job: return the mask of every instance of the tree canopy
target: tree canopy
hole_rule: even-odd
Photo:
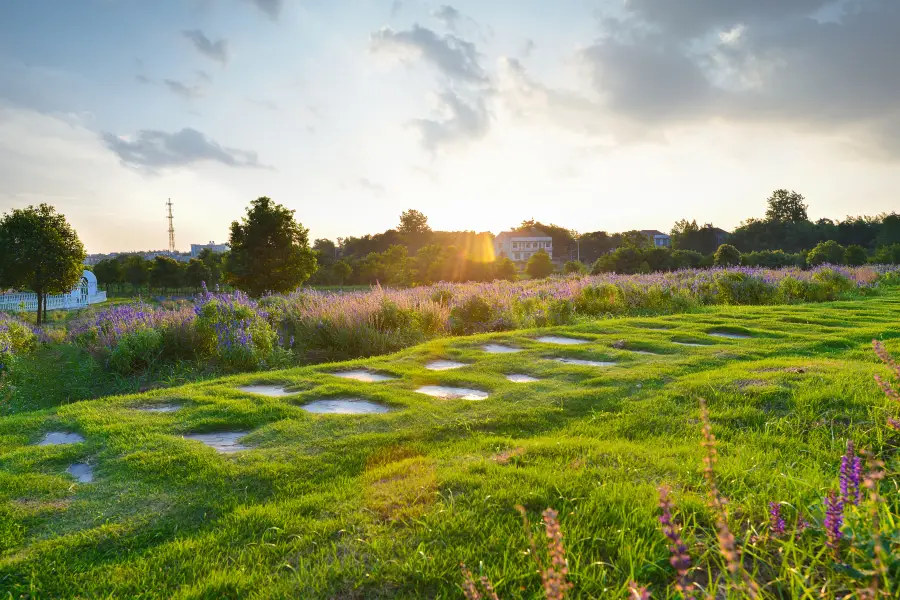
[[[269,197],[260,197],[250,203],[246,215],[241,222],[236,221],[231,224],[230,241],[231,250],[226,263],[227,278],[236,287],[256,297],[268,292],[288,292],[294,290],[311,276],[317,268],[316,258],[309,246],[308,230],[295,220],[294,211],[274,202]]]
[[[431,232],[431,228],[428,224],[428,218],[420,211],[413,209],[408,209],[401,214],[400,219],[400,224],[396,230],[403,235],[419,235]]]
[[[804,202],[805,198],[796,191],[789,191],[785,189],[779,189],[774,191],[767,201],[768,207],[766,213],[766,220],[787,223],[795,223],[808,221],[807,209],[808,205]]]
[[[51,294],[61,294],[70,292],[80,280],[84,269],[83,264],[86,255],[83,245],[75,232],[63,215],[47,204],[18,209],[4,215],[0,223],[0,288],[29,289],[36,293],[38,301],[37,324],[41,326],[46,308],[46,295]]]

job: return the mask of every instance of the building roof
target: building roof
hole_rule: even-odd
[[[529,228],[531,229],[500,232],[496,238],[507,237],[533,237],[548,238],[552,239],[551,236],[540,230],[535,228]]]
[[[669,237],[668,234],[666,234],[660,231],[656,230],[641,230],[641,232],[645,235],[652,236],[656,236],[660,235],[664,236]]]

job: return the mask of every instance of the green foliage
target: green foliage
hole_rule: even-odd
[[[833,264],[838,265],[843,263],[845,252],[845,248],[833,240],[829,240],[820,243],[810,251],[807,257],[807,263],[811,266],[817,266],[823,264]]]
[[[195,289],[200,289],[204,283],[208,286],[212,286],[212,271],[205,261],[198,259],[191,259],[184,270],[183,277],[183,283]]]
[[[715,283],[717,296],[716,303],[731,305],[762,305],[774,303],[777,299],[776,288],[757,278],[748,276],[741,272],[727,272],[716,274]]]
[[[117,344],[110,352],[108,358],[109,367],[118,374],[127,375],[143,372],[151,369],[160,358],[163,350],[163,336],[160,330],[149,328],[145,328],[137,331],[125,334],[120,337]]]
[[[621,246],[625,248],[638,249],[643,249],[651,247],[652,243],[650,237],[638,230],[633,230],[621,233]]]
[[[494,270],[495,278],[500,280],[515,281],[518,279],[518,274],[514,263],[509,257],[503,257],[496,260],[494,264]]]
[[[149,282],[152,287],[159,289],[168,289],[180,287],[183,281],[183,267],[181,263],[169,257],[161,256],[156,256],[153,261],[150,269]]]
[[[789,267],[801,267],[805,266],[805,262],[803,258],[800,254],[791,254],[778,250],[775,251],[765,250],[742,254],[740,264],[745,266],[771,268],[775,269]]]
[[[417,210],[413,209],[409,209],[402,213],[400,219],[400,224],[396,230],[401,234],[407,236],[420,236],[431,232],[431,228],[428,224],[428,218],[424,214]]]
[[[859,266],[867,263],[868,255],[866,251],[862,246],[856,245],[850,245],[845,250],[843,264],[850,266]]]
[[[878,248],[869,261],[875,264],[900,264],[900,242],[889,246],[882,246]]]
[[[678,269],[691,269],[700,267],[705,256],[699,252],[692,250],[683,250],[681,249],[672,251],[671,256],[671,263],[673,268]]]
[[[267,292],[288,292],[295,289],[310,277],[316,269],[316,258],[308,243],[308,230],[294,220],[294,212],[266,197],[261,197],[252,201],[242,222],[233,222],[231,226],[230,243],[231,250],[226,264],[226,268],[229,281],[252,296],[257,297]]]
[[[456,335],[462,335],[487,331],[497,331],[508,328],[508,324],[500,318],[498,311],[486,299],[476,295],[468,298],[461,304],[452,309],[450,315],[450,330]]]
[[[579,314],[594,317],[610,314],[621,314],[626,308],[623,289],[614,284],[604,283],[584,287],[579,294],[575,301],[575,308]]]
[[[45,203],[37,207],[31,206],[25,209],[16,209],[4,215],[0,222],[0,289],[11,289],[30,290],[36,293],[38,298],[37,324],[42,324],[45,295],[67,293],[80,281],[84,269],[83,264],[86,255],[83,246],[76,233],[63,216]]]
[[[98,285],[105,286],[108,292],[110,284],[117,284],[122,283],[125,275],[122,262],[116,259],[105,259],[100,261],[93,267],[93,271],[98,280]]]
[[[733,246],[729,244],[721,244],[715,253],[714,260],[714,266],[732,266],[739,265],[741,261],[741,253]]]
[[[123,265],[123,270],[124,280],[136,288],[144,285],[148,282],[150,273],[150,263],[137,255],[131,255],[126,258]]]
[[[195,327],[201,342],[200,350],[203,355],[210,356],[225,368],[232,370],[255,370],[264,366],[275,350],[277,334],[271,325],[249,304],[217,297],[210,299],[199,307]]]
[[[529,260],[525,269],[531,278],[536,279],[542,279],[547,277],[553,273],[554,267],[550,256],[542,249],[533,254]]]
[[[785,189],[779,189],[774,191],[767,201],[766,219],[770,221],[786,223],[795,223],[808,221],[807,210],[808,206],[804,201],[804,197],[796,191],[789,191]]]
[[[588,267],[583,263],[579,261],[567,261],[564,266],[563,272],[570,275],[573,274],[583,275],[588,273]]]

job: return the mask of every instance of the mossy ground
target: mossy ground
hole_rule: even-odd
[[[630,578],[664,587],[671,575],[665,541],[657,522],[656,486],[670,483],[685,520],[708,528],[712,519],[704,504],[698,398],[706,398],[720,445],[719,481],[746,538],[754,525],[764,523],[767,502],[782,500],[797,506],[814,505],[834,482],[846,438],[880,452],[887,401],[871,379],[880,368],[869,343],[876,337],[900,354],[899,297],[887,294],[865,300],[801,306],[717,308],[690,315],[605,320],[579,326],[437,340],[393,355],[352,362],[230,377],[145,393],[92,400],[0,417],[0,587],[13,597],[248,598],[388,598],[461,597],[459,561],[490,576],[503,598],[532,597],[541,589],[515,504],[525,505],[534,522],[546,506],[559,510],[576,597],[621,597]],[[363,398],[395,409],[376,415],[313,415],[299,408],[308,400],[341,397]],[[246,429],[249,451],[225,456],[181,434]],[[485,401],[443,400],[415,393],[417,387],[435,384],[475,388],[491,393]],[[802,577],[776,565],[768,575],[768,593],[794,598]],[[398,377],[391,381],[361,384],[329,373],[363,367]],[[69,446],[34,446],[47,431],[78,431],[87,441]],[[248,395],[235,388],[258,383],[285,385],[298,393],[282,398]],[[80,485],[64,472],[75,461],[94,465],[95,482]],[[546,333],[589,339],[580,346],[554,346],[533,341]],[[431,359],[453,359],[472,366],[436,373],[423,367]],[[599,368],[560,364],[557,357],[613,361],[617,366]],[[523,348],[518,354],[487,354],[479,348],[489,341]],[[180,403],[178,413],[145,413],[133,406]],[[507,373],[529,374],[541,381],[523,384],[506,381]],[[746,333],[750,339],[725,339],[708,336],[715,331]]]

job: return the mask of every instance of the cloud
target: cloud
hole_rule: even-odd
[[[270,18],[274,21],[277,21],[282,11],[284,4],[284,0],[245,0],[252,3]]]
[[[390,17],[393,18],[397,16],[402,10],[404,6],[403,0],[393,0],[390,11]]]
[[[135,78],[139,83],[144,84],[151,84],[152,82],[150,79],[143,75],[139,74],[138,73],[135,77]]]
[[[483,138],[490,128],[490,116],[484,96],[478,95],[471,101],[467,101],[452,90],[445,90],[437,95],[439,116],[432,119],[416,119],[412,124],[419,131],[423,146],[433,153],[444,146],[474,141]]]
[[[416,24],[408,31],[395,31],[390,28],[384,28],[371,34],[370,39],[370,47],[374,52],[399,51],[421,59],[433,65],[443,74],[450,79],[468,83],[487,83],[487,76],[479,61],[479,55],[474,44],[452,34],[440,35],[429,29]]]
[[[190,127],[177,132],[171,133],[154,130],[142,130],[134,138],[117,136],[111,133],[104,133],[101,137],[107,147],[117,154],[123,164],[153,172],[159,169],[184,166],[200,162],[216,162],[232,167],[261,167],[256,153],[223,147],[200,132]]]
[[[247,101],[250,103],[274,112],[279,110],[278,104],[273,101],[269,100],[261,99],[247,98]]]
[[[162,81],[171,92],[187,100],[192,100],[203,96],[206,88],[212,80],[208,74],[204,71],[198,70],[195,75],[195,81],[192,83],[185,83],[181,81],[169,79]]]
[[[461,13],[455,8],[449,5],[443,5],[432,11],[432,16],[441,21],[448,30],[455,31],[458,23],[461,17]]]
[[[227,40],[221,39],[213,42],[200,30],[186,30],[182,32],[185,37],[192,42],[196,50],[206,57],[223,65],[226,66],[230,58]]]
[[[386,193],[386,189],[380,184],[374,182],[369,179],[364,177],[361,177],[356,180],[357,185],[379,197],[384,195]]]
[[[900,139],[885,133],[900,130],[900,112],[895,105],[900,94],[900,79],[896,73],[895,57],[900,55],[900,3],[871,0],[840,2],[825,0],[761,0],[757,2],[711,2],[692,0],[674,3],[663,0],[629,0],[625,13],[604,35],[578,53],[595,92],[603,98],[604,107],[619,116],[652,128],[726,120],[736,123],[763,124],[795,131],[848,136],[874,156],[900,158]]]

